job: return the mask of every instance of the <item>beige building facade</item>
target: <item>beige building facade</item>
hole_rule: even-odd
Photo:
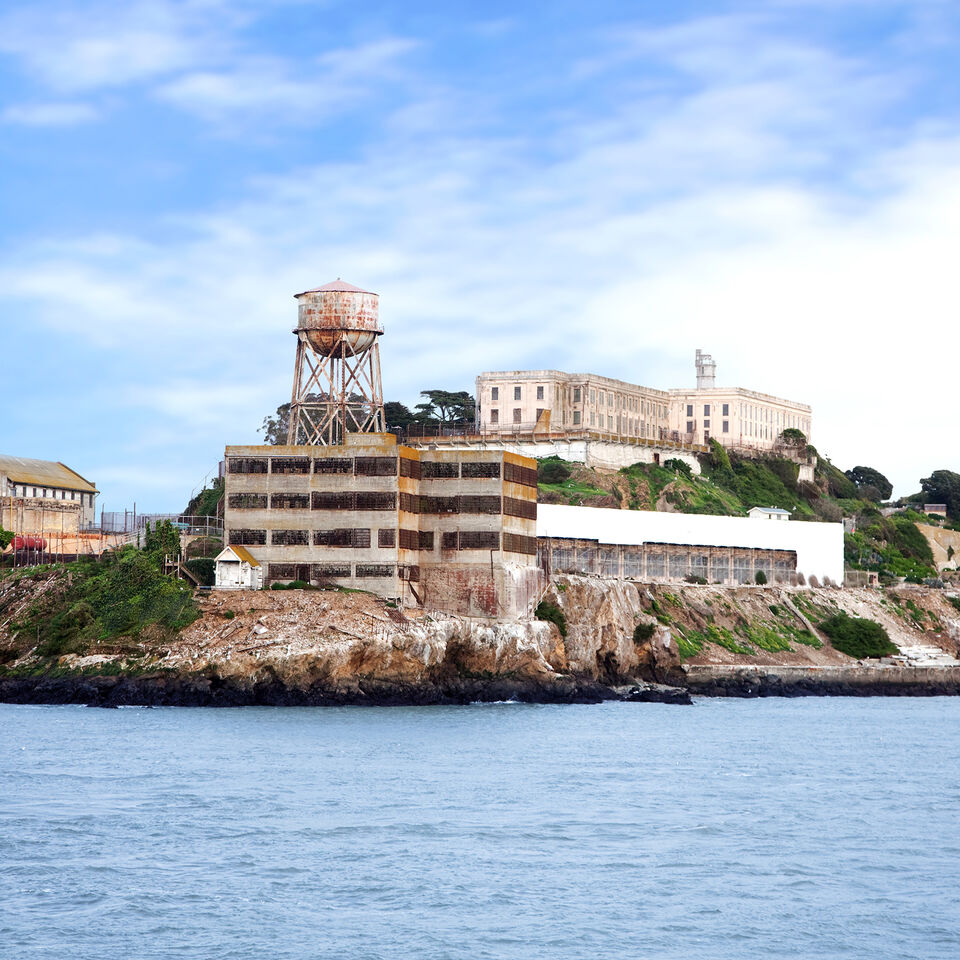
[[[0,526],[19,535],[37,535],[47,537],[73,535],[93,525],[95,518],[95,499],[98,492],[95,485],[62,463],[0,454]]]
[[[481,434],[504,434],[534,432],[601,434],[605,438],[629,441],[637,439],[656,440],[668,439],[670,394],[666,392],[592,374],[572,374],[554,370],[486,372],[477,376],[476,391],[478,424]]]
[[[572,374],[554,370],[484,372],[476,378],[478,434],[490,438],[550,433],[554,438],[591,434],[613,442],[648,442],[700,446],[715,438],[727,448],[762,451],[773,450],[783,429],[798,428],[811,441],[813,413],[809,405],[738,387],[716,387],[715,364],[709,355],[696,351],[697,386],[692,389],[659,390],[591,374]]]

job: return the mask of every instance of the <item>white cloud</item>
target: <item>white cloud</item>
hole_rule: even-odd
[[[0,52],[19,60],[29,74],[52,89],[71,92],[121,86],[218,60],[232,46],[231,29],[245,20],[236,5],[215,0],[178,2],[174,0],[144,0],[127,4],[98,1],[69,6],[49,1],[7,9],[0,17]]]
[[[350,161],[318,164],[250,184],[245,202],[163,221],[164,241],[102,236],[31,246],[0,264],[0,295],[65,335],[92,336],[129,376],[120,383],[130,401],[155,411],[159,423],[183,425],[208,450],[243,439],[288,394],[293,355],[294,292],[339,276],[381,292],[386,395],[412,402],[420,387],[470,388],[479,370],[554,366],[602,373],[665,388],[691,383],[694,347],[714,353],[721,381],[813,403],[816,445],[845,468],[863,462],[886,472],[904,493],[937,466],[960,468],[960,453],[941,416],[955,405],[955,308],[959,292],[950,259],[960,227],[960,130],[946,123],[877,134],[870,120],[897,96],[889,72],[792,41],[776,56],[758,55],[751,65],[737,62],[765,45],[762,30],[743,18],[708,29],[697,24],[630,46],[629,57],[655,49],[695,81],[668,96],[631,86],[603,115],[567,112],[537,130],[482,137],[430,125],[386,122],[383,135]],[[243,72],[192,88],[211,116],[307,103],[325,109],[314,78],[302,81],[278,61],[259,61]],[[420,101],[407,99],[391,120],[418,114]],[[345,79],[347,67],[333,55],[321,67]],[[392,65],[396,50],[372,61]]]
[[[159,87],[156,93],[158,98],[210,121],[218,122],[245,115],[268,116],[270,120],[311,126],[328,116],[342,112],[383,84],[397,81],[400,76],[398,61],[416,45],[411,41],[399,38],[386,38],[352,48],[330,50],[308,63],[295,63],[277,58],[245,58],[236,66],[218,71],[204,70],[184,74]]]
[[[70,127],[94,121],[99,115],[97,110],[90,104],[61,102],[59,103],[38,103],[9,105],[0,114],[0,122],[35,127]]]

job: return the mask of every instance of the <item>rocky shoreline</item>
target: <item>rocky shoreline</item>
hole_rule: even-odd
[[[403,706],[460,705],[506,701],[543,704],[595,704],[608,701],[692,704],[693,698],[904,697],[960,696],[960,671],[942,671],[935,675],[874,677],[874,668],[850,668],[845,677],[797,676],[772,671],[758,672],[731,671],[721,675],[677,677],[672,685],[633,680],[609,685],[586,677],[559,676],[548,681],[525,678],[462,678],[412,683],[367,679],[348,685],[294,685],[275,678],[250,681],[213,672],[188,675],[99,676],[63,675],[0,678],[0,702],[22,704],[78,704],[108,708],[126,706],[234,707],[251,706]]]
[[[331,687],[320,683],[301,687],[273,679],[248,683],[213,673],[184,676],[153,675],[139,676],[49,676],[0,678],[0,702],[26,704],[80,704],[99,707],[144,706],[225,707],[256,706],[395,706],[462,705],[473,703],[510,701],[546,704],[593,704],[611,700],[681,704],[691,704],[690,695],[682,688],[640,681],[612,687],[588,678],[561,677],[547,682],[508,678],[458,679],[439,682],[406,683],[363,679],[352,685]]]

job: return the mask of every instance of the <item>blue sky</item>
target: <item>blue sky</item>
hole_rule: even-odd
[[[289,397],[294,353],[295,293],[339,276],[381,294],[383,375],[387,397],[413,404],[420,388],[470,389],[479,370],[545,367],[595,372],[664,388],[692,384],[694,348],[713,352],[720,381],[812,403],[815,444],[844,469],[861,462],[882,469],[905,494],[934,468],[960,469],[956,435],[960,197],[960,5],[944,0],[770,0],[766,2],[544,3],[132,2],[4,2],[0,4],[0,353],[8,376],[0,451],[64,461],[99,484],[105,509],[178,510],[231,443],[256,442],[260,420]]]

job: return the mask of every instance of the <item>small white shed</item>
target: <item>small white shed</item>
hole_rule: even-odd
[[[263,582],[263,573],[261,565],[243,546],[228,546],[215,559],[215,587],[223,589],[261,589]]]
[[[761,519],[783,521],[789,521],[791,516],[790,511],[781,508],[773,507],[753,507],[748,512],[748,517],[755,519]]]

